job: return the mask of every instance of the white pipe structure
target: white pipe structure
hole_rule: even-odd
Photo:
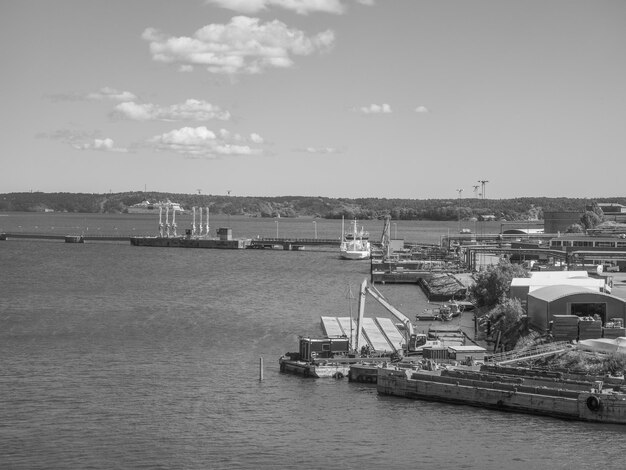
[[[198,232],[199,236],[201,236],[203,235],[203,231],[202,214],[202,207],[199,207],[199,228]]]
[[[206,233],[205,231],[206,236],[209,236],[209,206],[206,206]]]
[[[344,241],[345,239],[345,231],[344,220],[344,216],[342,216],[341,234],[341,241]]]
[[[165,218],[166,234],[167,238],[171,237],[170,236],[170,232],[169,213],[169,206],[166,206],[166,220]]]
[[[195,225],[196,217],[196,206],[192,207],[192,225],[191,223],[192,236],[195,236],[196,232],[196,223]]]
[[[159,206],[159,236],[162,238],[164,234],[163,231],[162,212],[162,206]]]
[[[172,213],[173,211],[172,222],[173,236],[176,237],[177,235],[177,225],[175,221],[176,208],[175,210],[173,207]]]

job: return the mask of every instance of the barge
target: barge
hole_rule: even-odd
[[[289,352],[279,358],[280,372],[298,374],[305,377],[320,378],[327,378],[331,377],[339,379],[349,376],[350,365],[361,361],[362,359],[353,355],[349,355],[349,341],[347,337],[327,337],[321,338],[299,337],[299,352]]]
[[[578,378],[564,378],[557,373],[543,374],[529,370],[524,374],[484,366],[479,369],[459,369],[455,368],[434,370],[411,369],[392,367],[378,369],[377,392],[382,395],[389,395],[408,398],[453,403],[506,411],[549,416],[566,419],[605,423],[626,424],[626,389],[623,378],[590,381],[582,376]]]

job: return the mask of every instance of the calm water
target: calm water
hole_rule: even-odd
[[[357,303],[348,299],[349,286],[356,297],[359,283],[369,275],[369,263],[341,261],[334,251],[237,251],[167,249],[132,247],[124,243],[86,243],[82,245],[26,240],[0,241],[0,468],[183,468],[187,469],[268,468],[475,468],[479,469],[623,468],[625,426],[598,425],[378,396],[373,387],[343,381],[306,379],[279,373],[277,359],[284,351],[295,350],[298,334],[321,334],[320,315],[349,315]],[[152,217],[61,214],[0,214],[0,231],[56,230],[62,235],[76,230],[154,233]],[[221,218],[211,222],[212,228],[232,225],[235,236],[276,235],[276,221],[269,219]],[[416,286],[379,286],[392,303],[411,316],[427,304]],[[398,237],[431,242],[456,224],[397,223]],[[315,227],[311,220],[279,219],[279,236],[312,236]],[[316,221],[319,237],[339,236],[341,221]],[[366,221],[364,225],[376,240],[383,223]],[[385,316],[385,312],[369,299],[366,304],[367,314]],[[264,381],[259,381],[259,358],[264,358]]]

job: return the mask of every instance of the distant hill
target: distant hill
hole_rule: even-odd
[[[388,216],[395,220],[451,220],[477,218],[487,215],[511,221],[543,218],[543,211],[585,211],[585,206],[595,202],[612,202],[626,205],[626,198],[603,198],[598,200],[578,198],[544,198],[485,199],[467,198],[462,200],[454,199],[434,199],[340,198],[293,196],[267,197],[249,197],[151,192],[134,192],[101,194],[24,192],[0,194],[0,211],[15,211],[32,212],[48,210],[66,212],[97,213],[126,213],[128,207],[146,200],[153,202],[169,200],[180,204],[185,209],[210,206],[211,214],[243,215],[254,217],[292,217],[307,216],[332,219],[342,217],[363,220],[381,218]]]

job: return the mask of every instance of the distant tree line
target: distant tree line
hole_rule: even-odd
[[[585,227],[594,223],[594,211],[585,211],[596,201],[582,198],[549,198],[543,197],[503,199],[490,199],[468,198],[462,200],[454,199],[435,199],[339,198],[299,196],[253,197],[152,192],[133,192],[100,194],[24,192],[0,194],[0,211],[12,211],[33,212],[49,210],[62,212],[101,213],[126,213],[128,207],[146,200],[153,202],[169,200],[180,204],[186,209],[209,206],[212,214],[244,215],[254,217],[290,217],[307,216],[331,219],[341,218],[365,220],[383,218],[388,216],[395,220],[433,220],[444,221],[478,219],[487,215],[510,221],[543,219],[543,211],[579,211],[587,216]],[[612,202],[626,205],[626,198],[603,198],[601,202]]]

